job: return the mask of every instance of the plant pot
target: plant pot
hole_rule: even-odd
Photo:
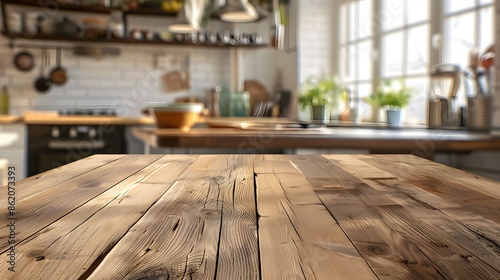
[[[326,117],[326,106],[322,105],[313,105],[312,108],[312,120],[318,120],[325,121]]]
[[[387,125],[390,127],[397,127],[401,125],[401,110],[387,109],[386,111],[387,121]]]

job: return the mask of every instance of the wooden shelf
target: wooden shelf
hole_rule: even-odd
[[[135,44],[154,45],[177,46],[200,47],[228,48],[232,47],[247,48],[258,48],[267,47],[267,44],[239,44],[231,45],[233,44],[211,43],[201,43],[181,42],[173,41],[151,40],[139,40],[127,38],[115,38],[111,39],[91,38],[76,36],[47,35],[32,35],[28,37],[22,34],[17,34],[2,32],[2,35],[8,38],[13,39],[38,40],[53,41],[76,42],[108,43],[113,44]]]
[[[48,2],[48,5],[44,5],[44,1],[40,5],[40,1],[34,0],[1,0],[5,4],[10,4],[14,5],[34,7],[41,8],[58,9],[68,11],[80,12],[99,13],[109,13],[114,10],[123,10],[117,7],[115,8],[111,7],[107,7],[99,5],[91,5],[71,4],[67,4],[57,3],[52,1]]]

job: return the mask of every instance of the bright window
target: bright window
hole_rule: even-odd
[[[426,120],[426,110],[429,87],[429,72],[432,66],[441,63],[458,63],[464,68],[468,65],[469,52],[474,47],[481,53],[493,42],[494,22],[494,0],[358,0],[341,4],[339,31],[339,75],[354,94],[355,100],[359,100],[360,109],[363,114],[363,119],[371,119],[371,107],[364,102],[365,97],[369,96],[380,79],[402,79],[415,90],[411,103],[406,110],[406,122],[424,124]]]

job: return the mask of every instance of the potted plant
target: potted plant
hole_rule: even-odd
[[[412,89],[406,86],[401,82],[394,82],[391,80],[383,80],[376,89],[376,91],[367,99],[368,103],[374,106],[385,109],[387,118],[387,122],[388,126],[399,126],[401,123],[401,109],[407,106],[411,98],[412,94]]]
[[[310,78],[305,81],[300,91],[299,102],[302,109],[309,107],[311,107],[312,111],[312,120],[320,120],[324,121],[326,117],[326,106],[335,106],[342,90],[340,84],[336,79],[332,78]]]

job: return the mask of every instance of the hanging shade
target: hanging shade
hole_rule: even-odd
[[[194,33],[202,30],[201,24],[205,10],[208,0],[185,0],[183,4],[181,9],[179,10],[178,15],[174,22],[170,24],[168,28],[170,32],[175,33]]]
[[[234,22],[236,23],[251,22],[255,21],[260,17],[255,7],[250,3],[246,0],[227,0],[226,4],[217,11],[221,20],[227,22]]]

